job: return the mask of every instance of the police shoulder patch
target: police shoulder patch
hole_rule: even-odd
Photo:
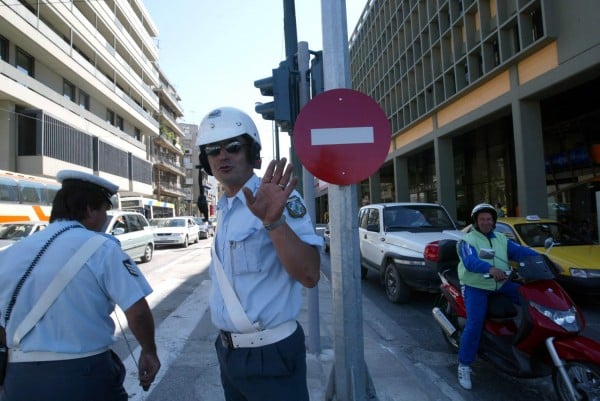
[[[286,207],[290,216],[294,218],[300,218],[304,216],[307,212],[305,207],[301,200],[298,196],[294,195],[295,196],[290,197],[287,202]]]
[[[123,262],[124,267],[126,268],[130,275],[138,277],[138,271],[136,267],[134,262],[129,258],[128,259],[124,259]]]

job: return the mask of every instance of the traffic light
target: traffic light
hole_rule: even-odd
[[[310,62],[311,93],[311,98],[316,96],[324,91],[324,82],[323,59],[323,51],[316,51],[318,52],[313,52],[314,56]]]
[[[295,68],[295,63],[293,58],[281,62],[278,68],[272,69],[272,76],[254,81],[254,86],[260,90],[263,96],[273,96],[273,101],[255,105],[255,111],[262,115],[263,119],[268,120],[275,120],[280,126],[282,131],[290,132],[299,111],[298,86],[298,75]]]

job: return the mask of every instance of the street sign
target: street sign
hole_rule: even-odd
[[[358,183],[375,173],[384,161],[389,150],[391,138],[391,128],[385,113],[372,98],[360,92],[350,89],[333,89],[320,94],[308,102],[302,109],[296,121],[293,132],[293,145],[299,159],[305,168],[318,178],[329,183],[340,185],[346,185]]]

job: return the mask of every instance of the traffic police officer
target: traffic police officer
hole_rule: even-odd
[[[54,399],[64,401],[116,400],[124,401],[129,398],[123,386],[125,369],[118,356],[108,348],[112,345],[115,326],[110,316],[116,304],[124,310],[130,329],[140,344],[139,373],[140,385],[148,389],[160,367],[155,345],[153,317],[145,298],[152,290],[136,264],[122,251],[117,241],[109,240],[98,233],[107,219],[107,210],[111,208],[111,198],[118,190],[117,186],[98,176],[78,171],[64,170],[56,175],[62,186],[54,200],[49,227],[20,241],[0,254],[0,338],[8,347],[8,364],[2,401]],[[60,281],[54,277],[64,275],[69,261],[81,249],[85,248],[88,240],[99,243],[88,255],[82,256],[77,270],[61,291],[56,291],[55,302],[43,302],[45,290]],[[29,311],[45,303],[47,311],[32,321]],[[21,329],[29,319],[32,323],[29,330]]]
[[[201,122],[197,143],[200,148],[200,161],[203,169],[217,178],[225,192],[217,204],[217,229],[214,242],[210,271],[213,287],[210,303],[212,321],[221,332],[215,343],[221,371],[221,379],[227,401],[309,400],[306,378],[306,354],[304,333],[297,321],[302,302],[302,287],[315,287],[320,277],[319,249],[322,245],[322,238],[316,234],[303,200],[294,189],[298,179],[291,177],[293,167],[286,164],[286,159],[271,162],[261,180],[254,173],[252,168],[259,168],[261,144],[256,126],[248,115],[235,108],[223,107],[209,113]]]

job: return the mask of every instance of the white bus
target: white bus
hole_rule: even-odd
[[[159,201],[154,199],[142,197],[120,197],[119,201],[121,210],[135,211],[141,213],[149,220],[156,218],[169,217],[175,217],[175,205],[172,203]]]
[[[49,221],[52,203],[57,191],[62,187],[56,180],[14,172],[0,170],[0,223],[22,221]]]

